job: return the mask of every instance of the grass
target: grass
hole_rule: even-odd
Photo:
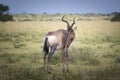
[[[99,21],[77,21],[75,25],[79,28],[74,32],[76,33],[76,37],[74,41],[71,45],[69,49],[69,62],[70,72],[69,74],[65,73],[62,73],[62,69],[61,56],[60,51],[56,51],[52,59],[52,74],[48,74],[47,71],[44,70],[43,65],[43,55],[42,51],[43,45],[43,37],[46,32],[59,29],[60,28],[66,29],[66,24],[63,23],[59,21],[47,21],[33,22],[35,21],[29,22],[12,22],[0,23],[0,79],[3,80],[119,80],[120,78],[119,76],[120,72],[120,54],[119,56],[120,50],[120,34],[119,36],[120,30],[120,24],[119,22]]]

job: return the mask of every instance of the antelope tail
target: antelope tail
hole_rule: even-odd
[[[48,54],[49,52],[49,48],[47,44],[48,40],[48,38],[46,36],[44,43],[43,51]]]

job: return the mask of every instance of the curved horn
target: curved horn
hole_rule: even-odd
[[[73,23],[71,25],[72,28],[75,23],[75,18],[74,16]]]
[[[67,20],[64,20],[65,15],[64,15],[61,20],[62,20],[62,21],[67,23],[67,27],[69,27],[69,24]]]

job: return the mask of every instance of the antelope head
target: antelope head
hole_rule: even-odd
[[[73,26],[75,23],[75,16],[73,19],[73,24],[72,22],[71,26],[67,20],[64,20],[64,16],[65,17],[64,15],[61,20],[66,23],[67,23],[67,27],[66,36],[66,40],[67,44],[66,42],[66,47],[69,47],[73,40],[74,40],[75,36],[74,30],[78,28],[76,26],[73,30]]]
[[[72,29],[74,24],[75,24],[75,16],[73,19],[73,24],[72,22],[71,26],[67,20],[64,20],[65,15],[64,15],[61,20],[66,23],[67,23],[67,31],[70,32],[74,30]],[[78,27],[73,28],[76,29]]]

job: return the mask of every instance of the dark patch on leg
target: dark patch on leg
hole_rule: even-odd
[[[50,65],[52,65],[50,63],[53,55],[57,47],[57,44],[56,44],[52,46],[51,45],[51,50],[49,55],[48,56],[48,73],[51,73],[51,69]]]

